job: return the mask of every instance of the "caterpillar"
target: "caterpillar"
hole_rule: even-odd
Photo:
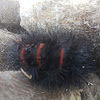
[[[55,33],[55,32],[47,34],[38,33],[36,32],[32,32],[32,34],[26,34],[22,35],[21,41],[18,43],[17,44],[17,52],[18,54],[16,62],[21,66],[21,70],[24,75],[34,84],[38,85],[45,88],[51,89],[64,88],[68,88],[68,89],[74,86],[75,87],[81,88],[84,87],[84,84],[88,84],[89,80],[90,77],[88,76],[92,73],[94,73],[96,74],[99,68],[100,60],[100,47],[97,43],[96,41],[95,43],[91,37],[89,37],[89,34],[77,34],[73,32],[60,33],[60,32]]]

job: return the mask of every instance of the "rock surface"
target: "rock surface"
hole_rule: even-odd
[[[66,96],[61,93],[59,96],[53,96],[52,98],[52,94],[51,96],[49,92],[49,95],[46,91],[39,89],[41,88],[37,88],[34,86],[32,86],[28,80],[29,79],[26,79],[20,71],[7,71],[3,72],[0,72],[0,91],[1,89],[0,96],[0,100],[81,100],[80,97],[81,96],[77,93],[75,97],[75,93],[70,91],[71,92],[66,92]],[[68,98],[70,99],[65,99]]]
[[[76,1],[72,0],[35,0],[37,1],[29,0],[20,0],[19,2],[20,4],[20,8],[21,26],[28,30],[28,31],[32,30],[41,29],[41,28],[45,30],[45,31],[52,30],[59,30],[61,29],[66,30],[67,28],[71,30],[72,30],[83,28],[81,29],[85,28],[82,26],[87,26],[85,27],[100,29],[100,0],[74,0]]]
[[[19,8],[19,4],[18,0],[0,0],[0,27],[7,27],[16,26],[20,25],[20,21]]]

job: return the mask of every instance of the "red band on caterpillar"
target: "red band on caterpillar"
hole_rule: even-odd
[[[37,57],[37,62],[40,68],[42,67],[40,53],[41,55],[41,51],[45,44],[43,43],[42,42],[38,48],[37,53],[36,59]]]
[[[40,54],[41,56],[41,51],[45,44],[43,43],[41,43],[37,50],[37,55],[36,56],[37,62],[40,68],[42,67],[41,61],[41,57]],[[21,59],[24,65],[27,65],[25,66],[29,67],[25,60],[25,56],[24,58],[25,54],[25,48],[30,46],[30,44],[28,44],[25,46],[26,47],[22,49],[21,54]],[[63,61],[64,51],[62,47],[60,57],[60,69],[62,69]]]
[[[31,45],[29,44],[28,44],[24,47],[29,47]]]
[[[22,49],[21,54],[21,59],[24,65],[27,65],[25,66],[29,67],[26,62],[25,59],[24,55],[25,57],[25,47],[29,47],[31,45],[29,44],[28,44]]]
[[[60,69],[62,69],[63,61],[64,51],[62,47],[60,57]]]

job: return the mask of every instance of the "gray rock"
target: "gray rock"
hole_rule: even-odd
[[[1,29],[3,27],[9,27],[9,28],[20,25],[20,19],[19,8],[19,4],[18,0],[0,0],[0,25]]]
[[[21,21],[20,25],[24,28],[28,30],[28,31],[33,30],[41,29],[41,28],[45,30],[45,31],[52,30],[66,30],[67,27],[69,30],[73,30],[77,29],[77,30],[81,28],[82,30],[85,27],[100,29],[100,0],[80,0],[82,1],[77,0],[73,1],[75,0],[35,0],[37,1],[29,0],[21,0],[19,1],[20,5],[20,13]]]

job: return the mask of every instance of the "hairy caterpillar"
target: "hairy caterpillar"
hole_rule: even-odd
[[[99,55],[100,54],[99,47],[99,35],[97,35],[97,33],[94,35],[90,33],[88,34],[81,34],[81,31],[80,34],[72,33],[67,33],[69,32],[63,33],[61,32],[57,35],[55,35],[55,33],[50,35],[45,34],[45,35],[41,33],[42,34],[38,34],[38,32],[32,32],[32,35],[28,34],[27,35],[23,33],[24,34],[19,34],[7,33],[4,31],[0,31],[0,36],[1,34],[0,41],[1,39],[0,46],[1,44],[0,51],[0,70],[1,70],[0,74],[1,83],[0,88],[4,91],[1,91],[1,98],[5,99],[6,97],[3,95],[8,95],[7,99],[11,97],[19,98],[19,94],[20,96],[20,98],[30,98],[28,97],[35,99],[40,98],[39,100],[43,99],[44,100],[51,100],[51,96],[53,99],[54,100],[61,100],[63,94],[65,98],[64,100],[66,100],[66,98],[72,96],[72,100],[74,99],[73,98],[73,93],[75,93],[75,97],[77,95],[77,91],[79,93],[81,92],[76,89],[74,92],[74,88],[73,86],[78,87],[80,87],[80,89],[83,89],[82,93],[83,94],[79,96],[83,99],[81,100],[92,100],[88,98],[91,98],[92,94],[95,95],[95,92],[99,94],[99,82],[100,82],[99,78],[96,74],[97,71],[99,74],[99,70],[90,71],[90,76],[88,73],[86,77],[85,75],[84,77],[86,81],[82,82],[81,87],[79,85],[79,83],[75,85],[76,84],[70,84],[72,83],[68,80],[71,83],[67,83],[65,86],[61,86],[64,88],[60,88],[62,87],[58,85],[59,89],[59,93],[57,88],[55,92],[53,88],[52,90],[48,84],[48,86],[46,86],[47,89],[49,87],[52,91],[52,94],[49,94],[51,93],[44,90],[46,89],[40,87],[41,86],[45,86],[45,84],[41,84],[41,82],[38,83],[35,81],[36,85],[34,85],[34,83],[32,85],[31,82],[19,71],[13,71],[11,72],[11,70],[17,70],[22,67],[26,75],[31,76],[32,74],[28,72],[30,71],[25,69],[28,68],[23,63],[21,60],[21,52],[24,47],[28,44],[34,43],[38,44],[37,47],[38,48],[40,44],[40,43],[45,42],[46,44],[46,40],[50,39],[55,40],[56,38],[56,36],[60,38],[58,40],[63,44],[60,49],[58,53],[59,54],[59,58],[57,64],[58,65],[60,65],[60,61],[61,49],[65,44],[63,43],[66,39],[67,47],[65,48],[69,48],[68,45],[72,42],[67,42],[74,39],[73,43],[72,45],[76,44],[75,40],[78,40],[79,44],[88,43],[92,45],[90,45],[88,47],[92,51],[94,50],[89,47],[91,46],[93,46],[94,49],[95,47],[95,55],[93,55],[97,57],[94,59],[98,62],[96,67],[98,66],[96,69],[99,69]],[[43,46],[41,53],[42,55],[43,53],[44,47]],[[37,54],[37,48],[35,52],[34,50],[34,54]],[[85,48],[87,46],[82,47],[84,46],[82,44],[81,48]],[[92,83],[94,85],[88,85],[88,83]],[[54,52],[58,51],[53,49]],[[53,86],[55,89],[56,87],[53,84]],[[5,91],[5,88],[7,88],[7,91]],[[37,97],[35,96],[36,97],[33,96],[37,94]],[[64,48],[64,53],[65,53],[65,49]],[[37,84],[39,87],[36,87]],[[84,40],[88,40],[87,42]],[[56,68],[60,68],[59,66]],[[45,93],[42,94],[42,91],[43,92]],[[65,57],[65,54],[64,55],[63,57]],[[37,61],[37,59],[36,62],[38,65]],[[81,77],[80,79],[77,80],[81,80]],[[27,92],[23,92],[26,91],[27,89]],[[47,44],[43,45],[46,46],[46,45]],[[8,71],[6,70],[10,70],[10,71]],[[70,89],[69,88],[71,88],[71,92]],[[69,99],[67,100],[71,100],[71,99]],[[89,41],[91,40],[92,42]],[[70,80],[70,75],[69,78]],[[4,85],[1,84],[3,83]],[[17,92],[18,94],[15,93]],[[31,94],[32,96],[29,95]],[[58,96],[55,95],[60,95]],[[17,37],[18,35],[18,39]],[[44,39],[45,41],[43,41]],[[35,58],[36,59],[36,55]],[[51,64],[50,62],[49,64]],[[34,80],[32,81],[34,82]],[[50,86],[52,87],[52,85]],[[94,37],[95,36],[97,37]],[[55,39],[54,38],[55,36]],[[96,38],[98,39],[95,39]],[[94,41],[95,40],[97,41]],[[68,56],[69,58],[69,55]],[[64,62],[63,63],[64,65]],[[83,67],[84,69],[84,66]],[[75,76],[74,77],[75,79]],[[71,96],[70,94],[71,93]],[[41,97],[40,95],[41,94]],[[54,97],[56,98],[53,98]],[[93,45],[92,44],[93,43]]]
[[[91,37],[89,38],[91,35],[87,34],[77,34],[72,32],[60,33],[61,32],[45,34],[34,32],[31,34],[25,34],[23,35],[21,41],[14,47],[17,47],[17,58],[18,58],[15,62],[21,66],[21,71],[34,83],[40,86],[45,87],[51,89],[58,88],[62,88],[62,87],[66,88],[75,87],[81,88],[85,85],[83,84],[88,84],[89,80],[89,74],[93,73],[97,74],[96,73],[99,67],[100,57],[100,51],[99,42],[94,42],[94,41]]]
[[[33,58],[30,60],[33,64],[33,61],[36,62],[38,68],[45,68],[40,65],[47,61],[48,60],[43,60],[42,54],[46,54],[42,51],[49,51],[45,49],[47,42],[50,37],[54,39],[53,37],[56,37],[55,32],[52,32],[55,34],[48,36],[47,34],[48,39],[44,39],[45,43],[38,37],[45,37],[40,34],[37,36],[36,34],[31,36],[25,35],[27,36],[21,36],[26,39],[24,41],[24,39],[13,42],[5,42],[4,39],[6,39],[7,35],[3,34],[1,35],[0,39],[3,43],[1,41],[0,46],[0,69],[2,70],[6,70],[6,68],[10,70],[19,70],[20,66],[22,72],[37,85],[49,88],[59,88],[60,91],[59,94],[57,89],[52,94],[58,93],[59,95],[59,96],[54,95],[55,99],[53,98],[52,100],[72,100],[77,99],[76,95],[77,93],[78,92],[74,91],[73,85],[75,87],[79,87],[84,90],[82,91],[83,95],[79,95],[81,91],[79,90],[78,94],[82,100],[86,100],[99,99],[100,91],[100,80],[98,76],[96,74],[97,71],[99,75],[100,57],[100,50],[99,48],[100,42],[99,17],[99,7],[98,3],[99,1],[88,2],[80,5],[76,3],[75,5],[70,3],[65,0],[64,1],[58,0],[56,3],[55,0],[50,0],[43,3],[39,3],[38,2],[37,7],[28,2],[24,7],[24,8],[20,6],[22,13],[21,18],[21,22],[20,24],[29,31],[33,28],[35,30],[42,27],[46,30],[49,28],[51,31],[51,25],[55,30],[55,26],[61,27],[65,29],[66,29],[66,27],[72,30],[73,30],[78,27],[78,31],[85,28],[85,31],[83,31],[79,32],[79,34],[83,33],[85,35],[78,35],[78,36],[73,34],[74,36],[64,34],[64,36],[62,35],[58,35],[59,39],[55,39],[58,40],[62,38],[64,39],[60,40],[61,43],[67,46],[63,46],[59,47],[59,52],[56,53],[57,49],[52,49],[52,53],[59,55],[59,57],[53,57],[59,59],[57,60],[59,61],[53,60],[57,62],[57,67],[53,70],[51,71],[56,72],[58,69],[58,71],[67,70],[70,74],[66,73],[60,74],[60,77],[55,77],[61,79],[57,82],[59,83],[53,81],[57,81],[54,76],[54,78],[53,79],[54,74],[51,73],[53,80],[45,74],[47,72],[47,68],[44,73],[40,74],[39,73],[37,69],[35,71],[35,69],[30,68],[30,70],[26,67],[31,67],[30,63],[27,59],[27,55],[28,55]],[[48,91],[48,96],[46,96],[46,91],[44,94],[45,98],[42,98],[43,94],[41,96],[38,94],[41,94],[40,88],[36,88],[36,90],[33,89],[34,85],[32,83],[32,88],[31,86],[27,79],[27,78],[24,77],[20,71],[11,73],[10,71],[6,72],[1,72],[0,79],[1,87],[1,94],[0,98],[5,100],[5,98],[10,99],[31,99],[36,100],[37,98],[45,100],[51,100],[50,93]],[[81,58],[85,59],[89,57],[93,58],[94,63],[93,64],[90,68],[81,64],[80,64]],[[67,58],[67,54],[69,54],[67,59],[70,58],[66,63],[71,62],[72,65],[75,65],[75,67],[70,67],[64,68],[63,64],[64,64],[65,59],[65,55]],[[78,42],[75,42],[75,41],[70,43],[69,41],[64,43],[61,42],[63,40],[67,40],[69,39],[73,40],[73,38]],[[53,63],[50,59],[47,63],[51,66]],[[50,79],[50,82],[41,80],[45,78]],[[7,28],[10,31],[16,32],[14,29],[16,26],[11,29]],[[79,63],[79,65],[83,65],[82,68],[73,62]],[[34,52],[35,55],[33,57],[33,51],[29,49],[33,50],[33,47],[35,47]],[[72,93],[71,91],[68,95],[69,88],[72,88]],[[14,43],[9,50],[6,46],[10,47],[9,46]],[[71,52],[67,53],[64,51],[70,51],[70,50],[74,51],[72,53]],[[78,51],[78,50],[83,49],[81,50],[85,51],[84,53]],[[36,40],[36,45],[34,46],[34,41],[32,40]],[[62,90],[67,90],[67,92],[63,93]],[[42,43],[43,44],[45,45],[40,49]],[[49,58],[54,58],[48,54]],[[92,61],[91,59],[91,61],[87,59],[87,63]],[[40,75],[44,75],[42,79],[41,79]],[[27,10],[28,6],[32,9]],[[41,59],[37,60],[38,57],[41,57]],[[78,49],[74,49],[77,45]],[[31,53],[27,53],[27,49],[29,51]],[[66,81],[62,81],[63,77]],[[89,45],[85,45],[84,42],[87,44],[91,44]],[[70,48],[71,43],[73,48]],[[65,99],[64,99],[60,97],[64,97],[65,94]],[[11,16],[11,20],[14,22],[12,18]],[[19,28],[17,28],[17,32],[18,32]],[[57,45],[56,44],[55,41],[53,44]],[[24,49],[25,47],[25,52],[23,53]],[[9,77],[10,73],[12,77]],[[88,85],[89,83],[91,84],[92,82],[92,85]],[[74,93],[75,97],[74,99],[73,95]],[[80,43],[81,39],[83,42]],[[79,52],[74,52],[75,50]],[[85,54],[89,55],[87,57]],[[72,57],[74,59],[71,61]],[[32,73],[31,69],[34,71]],[[61,87],[65,87],[63,88],[61,90]],[[83,58],[82,55],[85,55]],[[37,76],[38,73],[39,79]],[[25,4],[24,2],[21,4]],[[30,6],[28,5],[30,4],[32,5]],[[29,37],[33,37],[32,39]],[[66,37],[68,39],[66,39],[64,37]],[[3,39],[2,41],[1,39],[2,37]],[[75,46],[72,44],[76,44]],[[82,44],[82,48],[80,45]],[[45,59],[47,58],[45,55]],[[55,62],[53,66],[55,66]],[[48,68],[49,70],[49,67],[45,67]],[[47,5],[50,4],[50,6]],[[34,34],[34,32],[31,33]],[[63,34],[62,31],[61,34]],[[43,88],[42,91],[44,91]],[[2,18],[2,13],[1,16]],[[66,49],[69,48],[71,49]],[[39,53],[38,51],[39,48]],[[36,55],[38,54],[39,56]],[[82,88],[85,87],[84,89]]]

